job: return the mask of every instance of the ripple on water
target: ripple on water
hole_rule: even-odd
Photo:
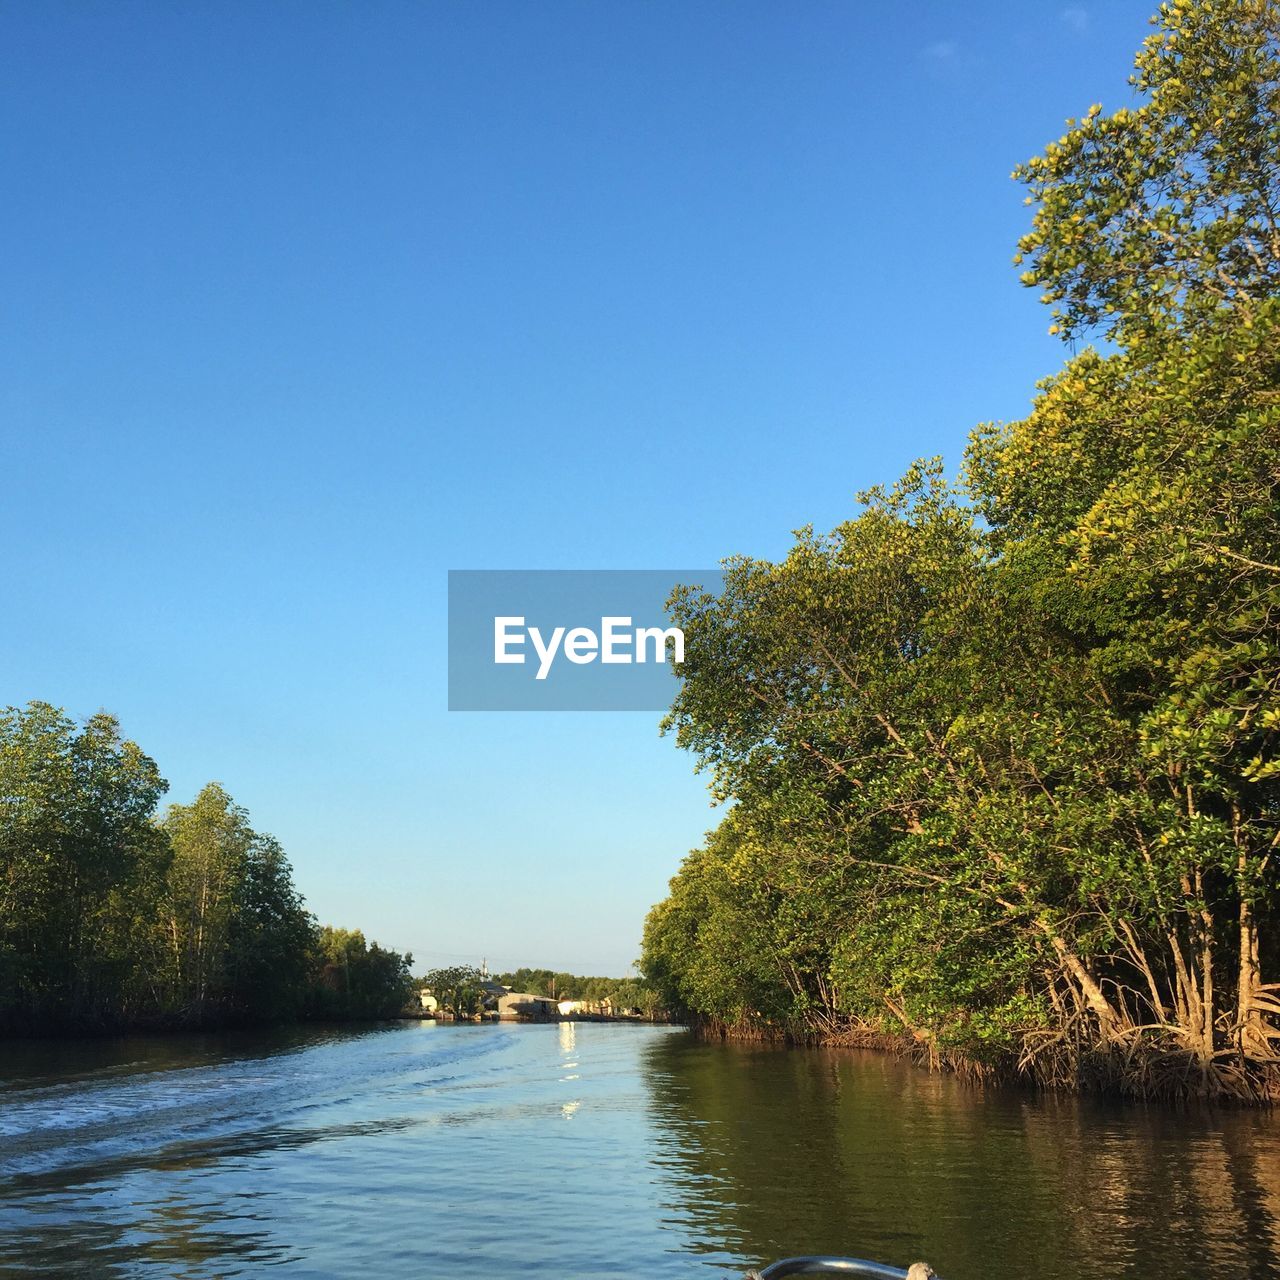
[[[951,1280],[1050,1275],[1064,1279],[1156,1274],[1176,1280],[1223,1274],[1280,1277],[1275,1252],[1280,1199],[1280,1143],[1273,1117],[1199,1115],[972,1089],[875,1055],[705,1046],[672,1029],[601,1025],[457,1027],[412,1024],[372,1032],[160,1039],[55,1051],[43,1076],[31,1046],[15,1064],[0,1061],[0,1266],[24,1275],[249,1276],[269,1266],[284,1276],[689,1276],[737,1271],[771,1256],[807,1251],[850,1252],[900,1262],[925,1255]]]

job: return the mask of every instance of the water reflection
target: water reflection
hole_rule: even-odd
[[[577,1025],[574,1021],[558,1023],[558,1032],[559,1046],[562,1054],[567,1057],[574,1054],[576,1045]]]
[[[851,1253],[900,1263],[924,1256],[951,1280],[991,1277],[1143,1277],[1280,1276],[1276,1234],[1280,1211],[1280,1134],[1274,1117],[1239,1113],[1208,1115],[993,1090],[983,1091],[870,1054],[708,1046],[674,1038],[650,1045],[645,1059],[657,1149],[670,1219],[707,1249],[742,1257],[774,1257],[807,1252]]]
[[[133,1277],[311,1277],[605,1278],[673,1280],[740,1273],[760,1261],[798,1251],[852,1252],[900,1262],[924,1255],[949,1279],[1277,1276],[1280,1152],[1275,1118],[1244,1114],[1211,1117],[971,1090],[874,1055],[702,1046],[678,1030],[597,1024],[487,1027],[414,1025],[382,1031],[173,1038],[62,1046],[0,1046],[0,1274]]]

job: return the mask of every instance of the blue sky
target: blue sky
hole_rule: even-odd
[[[313,910],[436,965],[456,958],[621,973],[637,953],[641,921],[683,855],[715,821],[702,781],[649,714],[449,714],[445,709],[445,593],[448,568],[642,568],[713,564],[727,554],[781,555],[798,525],[830,526],[850,514],[858,489],[895,478],[914,457],[939,453],[955,464],[973,424],[1017,415],[1064,354],[1009,261],[1030,214],[1008,172],[1090,105],[1128,103],[1127,75],[1153,3],[839,3],[308,3],[24,4],[1,9],[0,454],[3,573],[0,703],[42,698],[83,716],[105,706],[158,761],[181,802],[215,777],[285,844]]]

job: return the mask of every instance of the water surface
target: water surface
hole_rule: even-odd
[[[471,1027],[412,1023],[356,1032],[319,1030],[0,1047],[0,1274],[130,1277],[664,1277],[717,1280],[786,1253],[842,1252],[902,1263],[924,1256],[948,1279],[1280,1277],[1280,1125],[1272,1115],[1191,1112],[973,1088],[873,1054],[700,1045],[681,1030],[605,1024]]]

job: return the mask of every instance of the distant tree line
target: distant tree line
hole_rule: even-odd
[[[582,976],[542,969],[521,968],[498,976],[495,980],[516,991],[553,998],[597,1002],[609,999],[615,1008],[637,1008],[648,1017],[661,1009],[656,991],[641,979]]]
[[[428,992],[435,997],[440,1007],[460,1017],[467,1017],[480,1013],[489,994],[485,986],[487,979],[479,967],[468,965],[454,965],[433,969],[414,981],[415,990]]]
[[[861,511],[825,537],[805,530],[784,561],[729,560],[722,593],[678,592],[674,612],[687,637],[684,681],[668,723],[733,806],[702,848],[691,854],[647,922],[642,971],[671,1006],[744,1034],[897,1038],[926,1056],[1068,1086],[1251,1099],[1280,1096],[1280,157],[1280,6],[1273,0],[1180,0],[1163,8],[1137,60],[1136,104],[1106,115],[1096,106],[1018,172],[1036,212],[1018,258],[1066,339],[1099,336],[1042,385],[1027,419],[975,431],[961,480],[949,483],[936,462],[916,465],[897,486],[863,494]]]
[[[155,763],[136,744],[122,738],[117,720],[102,712],[81,725],[45,702],[0,711],[0,1030],[15,1033],[102,1029],[126,1026],[203,1026],[312,1017],[380,1017],[399,1013],[410,993],[409,957],[368,944],[360,933],[317,926],[293,883],[291,868],[278,841],[251,828],[248,815],[216,782],[205,787],[191,804],[157,808],[167,788]]]

